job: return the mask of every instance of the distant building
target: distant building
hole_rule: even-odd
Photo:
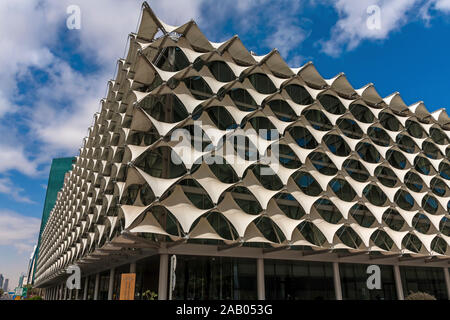
[[[4,292],[7,292],[8,291],[9,279],[5,279],[3,284],[3,288]]]
[[[0,274],[0,288],[3,288],[3,284],[4,278],[2,274]]]
[[[37,250],[37,245],[35,245],[30,257],[27,270],[27,280],[25,284],[32,284],[33,280],[33,276],[34,272]]]

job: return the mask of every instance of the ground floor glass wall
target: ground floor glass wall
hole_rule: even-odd
[[[248,259],[221,257],[178,256],[177,257],[176,270],[175,274],[176,280],[173,295],[173,300],[257,300],[256,270],[256,259]]]
[[[424,292],[433,295],[436,299],[443,300],[448,299],[444,272],[443,268],[423,267],[417,267],[401,266],[400,270],[405,298],[411,293],[418,292]]]
[[[330,263],[316,262],[298,261],[264,260],[266,299],[273,300],[331,300],[335,299],[332,264]]]
[[[98,300],[107,300],[108,298],[108,293],[110,270],[103,272],[100,274],[100,278],[98,296]]]
[[[383,265],[379,265],[381,273],[381,289],[369,289],[366,282],[373,272],[367,273],[367,269],[370,265],[358,264],[352,264],[340,263],[339,266],[343,299],[356,300],[393,300],[397,299],[395,281],[393,269],[393,266]]]
[[[142,300],[149,299],[150,293],[158,293],[159,275],[159,254],[151,257],[141,260],[136,263],[136,277],[135,296],[135,300]]]

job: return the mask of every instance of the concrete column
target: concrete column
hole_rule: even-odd
[[[167,300],[167,293],[168,289],[167,285],[168,279],[168,254],[164,253],[166,254],[160,254],[160,260],[159,277],[158,298],[158,300]]]
[[[62,288],[63,290],[62,285],[58,285],[58,299],[56,300],[62,300],[63,294],[62,290]]]
[[[109,281],[108,292],[108,300],[112,300],[113,296],[114,282],[115,274],[115,270],[113,267],[110,271]]]
[[[396,287],[396,289],[398,300],[404,300],[404,295],[403,291],[402,282],[401,278],[400,269],[398,265],[394,265],[394,275]]]
[[[130,266],[130,271],[128,272],[132,273],[136,273],[136,263],[131,263]]]
[[[100,279],[100,273],[97,273],[95,279],[95,281],[94,296],[93,300],[98,300],[99,285]]]
[[[83,300],[87,300],[88,287],[89,277],[90,276],[86,276],[85,278],[84,289],[83,296]]]
[[[336,300],[343,300],[342,293],[341,282],[339,268],[339,263],[337,262],[333,262],[333,268],[334,284]]]
[[[80,289],[74,289],[76,290],[75,293],[75,300],[79,300],[79,293]]]
[[[449,268],[445,267],[444,269],[444,273],[446,284],[448,300],[450,300],[450,279]]]
[[[265,300],[265,283],[264,264],[264,259],[262,258],[258,258],[257,261],[257,286],[258,300]]]
[[[62,283],[63,293],[63,300],[67,300],[67,295],[68,291],[67,287],[63,284]]]

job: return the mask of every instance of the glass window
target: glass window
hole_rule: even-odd
[[[268,103],[268,104],[270,108],[277,118],[282,121],[287,122],[295,121],[297,119],[297,115],[287,102],[283,100],[273,100]]]
[[[264,260],[266,298],[269,300],[334,300],[335,297],[332,266],[331,263],[316,262],[298,261]]]
[[[366,272],[369,265],[340,263],[339,266],[341,281],[343,300],[393,300],[397,299],[394,275],[392,266],[383,265],[379,265],[381,272],[381,289],[377,289],[369,290],[367,286],[367,280],[371,274]]]
[[[448,299],[446,291],[446,287],[443,269],[442,268],[401,266],[400,270],[402,281],[403,288],[405,297],[412,293],[419,292],[424,292],[433,295],[436,299],[441,300],[446,300]]]
[[[397,183],[397,178],[395,174],[390,168],[384,166],[380,166],[375,169],[375,175],[382,184],[389,187],[394,187]]]
[[[369,173],[366,168],[362,165],[362,163],[356,160],[352,159],[349,159],[344,162],[343,167],[351,177],[353,179],[360,182],[365,182],[369,177]]]
[[[327,117],[320,110],[310,109],[311,110],[307,110],[303,113],[305,117],[309,122],[314,129],[322,131],[327,131],[331,130],[333,126]]]
[[[447,137],[443,131],[437,128],[431,128],[430,131],[430,135],[434,142],[441,145],[448,144],[449,142]]]
[[[166,94],[162,95],[150,95],[143,99],[139,104],[148,114],[157,120],[169,123],[173,123],[181,121],[188,117],[188,113],[186,109],[176,95],[170,94]]]
[[[247,77],[257,92],[264,94],[271,94],[275,92],[277,90],[275,86],[268,76],[264,74],[258,73],[251,74],[251,75]]]
[[[294,173],[291,178],[292,178],[304,193],[311,196],[315,196],[319,195],[322,191],[322,189],[318,183],[309,173],[301,171]]]
[[[238,126],[237,125],[232,117],[228,111],[223,107],[222,107],[216,106],[218,107],[210,107],[207,112],[211,119],[214,123],[220,130],[224,130],[236,128]]]
[[[380,128],[376,127],[371,127],[367,130],[368,135],[375,144],[386,147],[390,145],[391,140],[389,136],[386,132],[386,131]]]
[[[256,260],[252,259],[243,259],[223,257],[177,256],[177,262],[175,274],[176,278],[173,296],[173,300],[257,300],[256,270]]]
[[[391,208],[388,208],[384,213],[382,218],[383,220],[389,228],[395,231],[400,231],[401,229],[405,223],[405,221],[402,216],[398,213],[398,211]]]
[[[406,128],[408,133],[412,136],[419,139],[425,136],[426,135],[425,132],[420,124],[416,122],[411,120],[407,120],[406,123]]]
[[[293,85],[289,85],[284,88],[293,101],[298,104],[304,105],[308,105],[313,103],[314,101],[312,97],[310,95],[305,88],[299,85],[291,84]]]
[[[381,112],[379,115],[379,120],[381,125],[388,130],[393,131],[399,131],[401,127],[401,125],[399,121],[398,121],[396,117],[386,112]]]
[[[353,104],[350,106],[350,110],[355,119],[364,123],[371,123],[373,122],[375,118],[371,111],[366,107],[360,104]]]
[[[387,200],[387,196],[384,193],[378,186],[371,184],[370,184],[364,188],[363,193],[367,200],[374,205],[379,206],[383,206]]]
[[[400,152],[399,151],[390,149],[386,153],[386,159],[394,168],[403,170],[404,169],[405,169],[408,163],[408,162],[405,156]]]
[[[350,154],[351,150],[347,143],[345,142],[343,138],[337,135],[333,134],[327,134],[323,139],[323,140],[332,153],[338,156],[347,156]]]
[[[135,300],[146,300],[150,292],[158,293],[159,275],[159,255],[155,255],[150,257],[140,260],[136,263],[136,273],[135,296]]]
[[[230,82],[236,79],[236,77],[230,68],[225,62],[221,61],[213,61],[208,64],[208,66],[212,74],[213,74],[217,81],[224,82]]]
[[[211,97],[213,94],[212,90],[203,78],[199,76],[194,76],[196,77],[191,77],[183,80],[183,81],[194,97],[195,99],[200,100],[205,100]]]
[[[177,47],[165,47],[162,51],[157,60],[155,64],[158,68],[165,71],[174,72],[179,71],[189,66],[190,63],[181,49]]]
[[[368,143],[364,142],[360,143],[356,146],[356,150],[359,155],[363,160],[368,162],[371,163],[378,163],[380,160],[381,156],[374,146]]]
[[[229,95],[238,108],[239,110],[249,112],[247,111],[252,111],[256,110],[257,106],[256,102],[254,100],[251,96],[246,90],[239,88],[235,88],[230,90]]]
[[[287,130],[289,133],[299,146],[306,149],[313,149],[317,147],[318,145],[317,141],[315,139],[312,135],[306,128],[298,126],[295,126]]]
[[[341,118],[337,120],[337,124],[339,128],[343,133],[345,135],[350,138],[355,139],[361,139],[363,135],[363,132],[354,120],[349,119],[345,118]]]
[[[346,111],[346,109],[339,99],[332,95],[324,94],[325,95],[321,95],[318,99],[319,101],[325,109],[327,111],[333,114],[339,115],[340,114],[344,114]]]
[[[308,158],[319,172],[326,175],[334,175],[336,174],[338,170],[334,164],[331,160],[325,153],[317,152],[312,152],[308,157]]]

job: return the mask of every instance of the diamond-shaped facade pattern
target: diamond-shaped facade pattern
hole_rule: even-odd
[[[284,248],[296,246],[318,250],[325,249],[404,254],[440,259],[450,257],[450,225],[448,209],[450,197],[450,169],[449,154],[450,120],[443,109],[430,114],[422,102],[407,107],[397,92],[382,99],[372,84],[354,90],[343,73],[331,79],[323,79],[311,62],[298,69],[289,68],[276,49],[263,57],[249,53],[237,36],[223,43],[211,43],[192,21],[176,28],[162,22],[145,6],[138,33],[130,35],[127,59],[119,59],[116,79],[109,82],[109,89],[72,170],[68,173],[42,237],[37,276],[38,283],[62,273],[70,264],[100,259],[91,254],[124,234],[131,234],[156,242],[182,241],[196,243]]]

